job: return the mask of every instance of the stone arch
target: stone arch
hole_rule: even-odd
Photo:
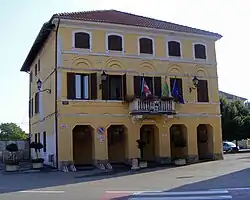
[[[107,132],[108,152],[108,158],[110,163],[113,164],[126,164],[126,159],[128,144],[127,146],[128,140],[128,130],[126,126],[122,124],[112,124],[107,128]]]
[[[155,67],[151,62],[145,62],[147,61],[140,63],[139,68],[140,66],[140,70],[138,71],[143,72],[156,72],[156,68]]]
[[[79,57],[78,57],[74,59],[72,63],[72,66],[79,67],[84,69],[85,67],[85,69],[88,68],[92,68],[92,64],[89,60]]]
[[[199,68],[198,68],[196,73],[198,77],[207,77],[208,75],[207,71],[205,69]]]
[[[108,59],[106,62],[106,68],[110,69],[114,69],[117,70],[115,69],[122,70],[120,69],[124,70],[125,68],[126,67],[122,64],[123,63],[119,61],[111,58],[112,59]]]
[[[173,124],[170,128],[170,139],[171,155],[171,159],[174,160],[178,158],[179,157],[186,157],[188,153],[188,138],[187,128],[185,124]]]
[[[73,151],[73,159],[76,166],[88,165],[92,165],[93,163],[92,164],[94,157],[94,129],[92,126],[84,124],[80,124],[82,125],[77,125],[73,127],[72,132],[72,143]]]
[[[180,66],[175,64],[171,64],[173,65],[170,65],[167,71],[168,74],[177,75],[183,75],[184,73]]]
[[[195,75],[199,77],[207,77],[209,75],[207,71],[207,70],[202,67],[198,65],[195,65],[193,66]]]
[[[214,138],[213,127],[209,124],[199,124],[197,127],[197,142],[198,154],[199,160],[209,160],[213,159],[214,151]]]

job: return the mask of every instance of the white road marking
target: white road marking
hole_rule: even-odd
[[[217,196],[198,196],[194,197],[196,196],[186,197],[161,197],[159,196],[160,197],[154,196],[156,197],[143,197],[143,200],[228,200],[232,199],[232,196],[219,196],[215,195]],[[140,200],[140,199],[136,197],[135,198],[131,197],[133,198],[129,198],[129,200]]]
[[[53,191],[49,190],[45,191],[41,190],[26,190],[24,191],[20,191],[20,193],[39,193],[50,194],[54,194],[65,193],[65,191],[59,191],[55,190]]]
[[[122,194],[120,193],[126,194],[124,193],[132,194],[136,193],[151,192],[163,192],[161,191],[106,191],[106,193],[111,194]]]
[[[250,188],[224,188],[222,189],[210,189],[210,191],[217,191],[221,190],[234,191],[246,190],[250,190]]]
[[[196,191],[188,191],[178,192],[150,191],[106,191],[106,193],[111,194],[130,194],[129,200],[180,200],[231,200],[232,198],[228,191],[224,189],[219,190]]]
[[[167,195],[171,196],[188,195],[205,195],[222,194],[228,194],[229,192],[225,190],[221,190],[217,191],[194,191],[178,192],[161,192],[160,195],[165,196],[163,195],[167,196]],[[142,192],[144,193],[138,192],[140,193],[135,193],[136,196],[150,196],[159,195],[155,192]]]

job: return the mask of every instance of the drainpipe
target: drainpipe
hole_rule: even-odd
[[[29,117],[29,146],[31,142],[31,116],[33,115],[30,115],[30,110],[31,112],[30,108],[30,104],[29,105],[28,111],[29,109],[28,113]],[[29,74],[29,104],[31,99],[31,85],[30,76],[30,72],[26,72]],[[29,147],[29,161],[31,158],[31,150]]]
[[[54,101],[55,105],[55,126],[56,142],[56,166],[57,170],[59,166],[58,157],[58,113],[57,98],[58,100],[57,95],[57,67],[58,63],[57,60],[58,58],[57,53],[58,47],[57,49],[58,42],[57,42],[59,26],[60,22],[60,18],[58,15],[58,21],[56,29],[55,46],[55,103]]]

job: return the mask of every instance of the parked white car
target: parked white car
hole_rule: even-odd
[[[235,146],[237,145],[232,142],[223,142],[223,151],[226,152],[238,152],[239,151],[239,147],[237,146]]]

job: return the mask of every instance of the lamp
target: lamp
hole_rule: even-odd
[[[199,82],[199,80],[195,75],[194,78],[192,80],[194,86],[193,87],[189,87],[189,92],[191,93],[193,89],[194,91],[197,87]]]
[[[199,81],[197,77],[195,75],[192,81],[195,87],[197,87]]]
[[[47,89],[41,90],[42,84],[42,82],[39,78],[36,83],[37,85],[37,90],[40,92],[44,92],[45,91],[50,94],[51,94],[51,89]]]
[[[102,81],[106,81],[107,79],[107,75],[104,70],[103,73],[101,75],[101,79]]]
[[[37,81],[37,90],[40,91],[41,90],[42,82],[39,78]]]
[[[107,80],[107,75],[104,70],[101,75],[101,80],[102,82]],[[99,85],[99,89],[102,89],[103,84],[102,83]]]

